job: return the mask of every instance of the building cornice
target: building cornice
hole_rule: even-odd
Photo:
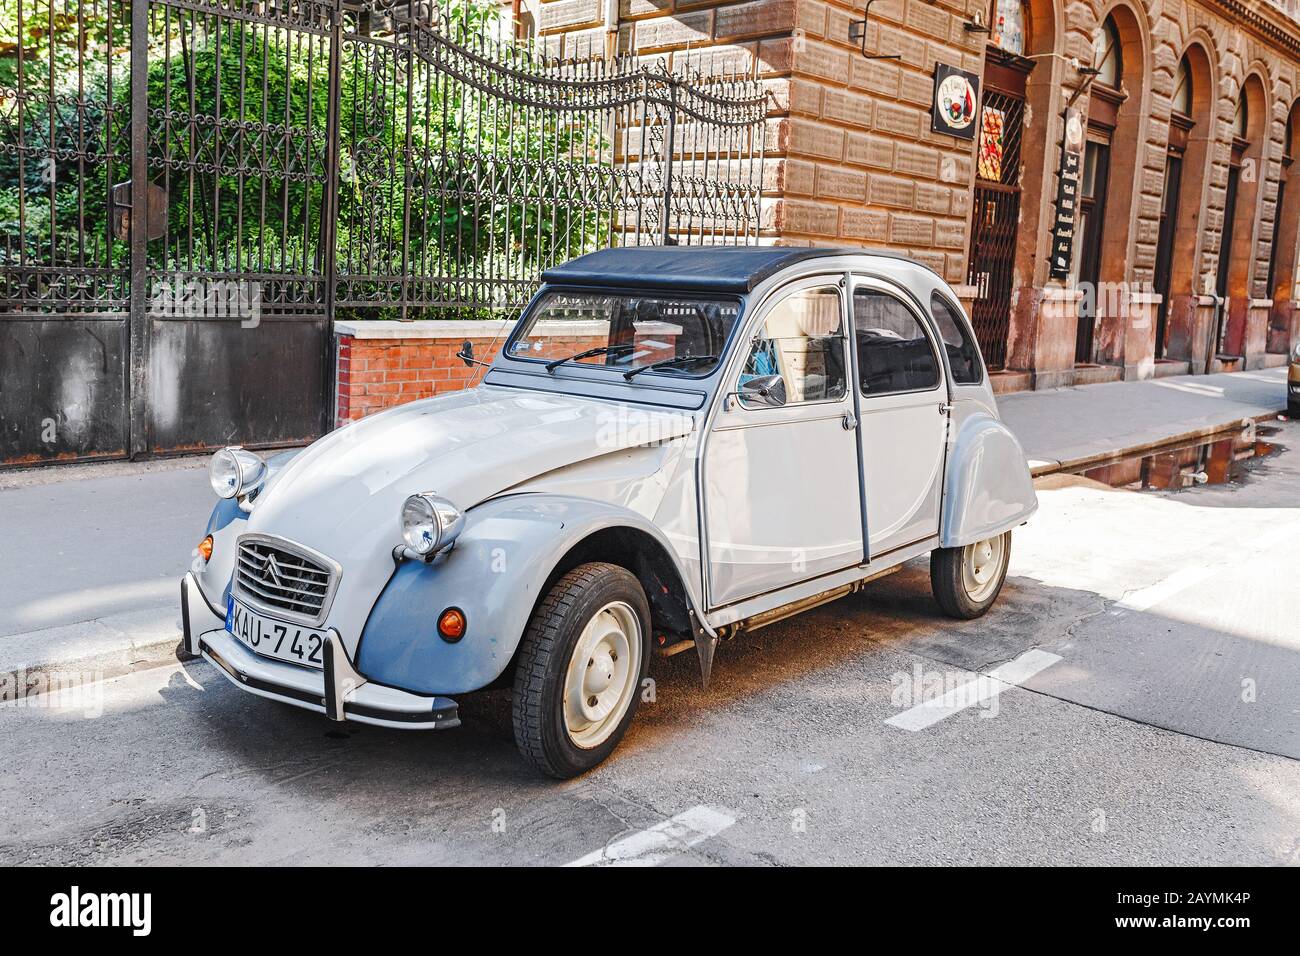
[[[1300,24],[1280,9],[1262,0],[1247,2],[1243,0],[1211,0],[1209,6],[1219,8],[1229,14],[1232,18],[1258,35],[1263,39],[1289,53],[1293,58],[1300,59]]]

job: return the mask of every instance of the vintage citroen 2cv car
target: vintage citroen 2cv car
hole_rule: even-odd
[[[186,644],[246,691],[341,719],[401,728],[449,728],[459,723],[455,696],[488,687],[513,687],[513,731],[523,755],[545,773],[564,778],[594,767],[616,747],[637,707],[652,654],[694,649],[707,685],[717,642],[836,598],[926,552],[938,607],[954,617],[976,618],[994,603],[1006,574],[1012,529],[1034,512],[1036,501],[1023,452],[1001,421],[971,328],[948,286],[926,267],[896,256],[828,249],[657,247],[598,251],[553,269],[475,388],[405,405],[340,428],[296,455],[264,460],[237,446],[217,452],[210,467],[218,502],[181,591]]]

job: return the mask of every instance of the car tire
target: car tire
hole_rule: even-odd
[[[931,552],[930,576],[933,595],[943,612],[953,618],[969,620],[982,616],[997,599],[1006,577],[1011,545],[1011,531],[991,538],[956,548],[940,548]]]
[[[1289,402],[1287,408],[1287,417],[1293,420],[1300,420],[1300,403]]]
[[[513,691],[513,729],[519,751],[533,766],[550,776],[566,780],[600,765],[617,746],[636,712],[650,657],[650,617],[647,599],[637,578],[623,567],[607,563],[586,563],[564,574],[543,598],[530,621],[520,646]]]

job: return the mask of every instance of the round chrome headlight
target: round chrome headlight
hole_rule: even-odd
[[[259,456],[238,446],[230,446],[215,453],[210,463],[209,472],[210,483],[215,494],[224,499],[239,497],[255,489],[265,476],[267,466]]]
[[[464,521],[462,514],[450,501],[432,493],[422,493],[408,497],[402,507],[400,518],[401,534],[406,543],[416,554],[429,555],[442,550],[451,545],[462,530]]]

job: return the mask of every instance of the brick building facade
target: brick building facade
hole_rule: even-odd
[[[561,55],[584,55],[617,47],[684,66],[757,72],[772,94],[765,163],[764,240],[786,244],[850,244],[898,249],[930,265],[960,289],[1002,389],[1043,388],[1091,381],[1279,364],[1299,336],[1293,302],[1300,187],[1286,188],[1300,117],[1300,27],[1293,4],[1249,0],[872,0],[863,43],[850,40],[850,24],[863,18],[862,5],[829,0],[626,0],[611,0],[519,0],[518,18]],[[1051,278],[1049,263],[1067,105],[1086,123],[1079,216],[1068,278]],[[930,130],[936,64],[958,67],[981,79],[982,103],[973,140]],[[985,112],[997,110],[1002,169],[980,168]]]

